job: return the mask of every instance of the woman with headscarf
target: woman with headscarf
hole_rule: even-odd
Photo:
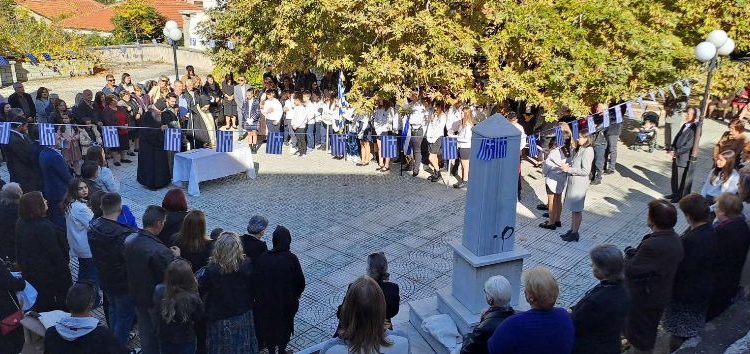
[[[269,354],[284,353],[294,330],[294,318],[299,308],[299,300],[305,287],[305,279],[298,258],[290,251],[291,235],[288,229],[283,226],[277,226],[272,235],[273,248],[259,257],[256,264],[257,272],[259,276],[258,283],[263,285],[258,289],[256,309],[256,330],[260,348],[267,347]]]

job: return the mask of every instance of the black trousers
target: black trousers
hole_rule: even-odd
[[[415,173],[419,173],[420,169],[420,164],[422,161],[422,147],[424,139],[423,136],[424,131],[422,127],[421,129],[413,129],[412,134],[411,141],[412,147],[412,151],[414,159],[412,167],[412,171]]]
[[[664,144],[665,150],[670,151],[671,151],[671,146],[673,137],[672,136],[673,128],[673,124],[667,123],[665,125]]]
[[[615,170],[616,166],[617,156],[617,147],[619,136],[617,135],[610,135],[606,137],[607,141],[607,146],[605,152],[606,157],[605,160],[605,164],[604,169]]]
[[[677,166],[676,162],[673,159],[672,168],[671,185],[672,193],[676,199],[680,199],[684,196],[690,193],[692,189],[692,181],[693,169],[689,161],[687,167],[683,167]]]
[[[295,129],[295,133],[297,144],[297,148],[300,155],[301,156],[305,154],[306,154],[307,149],[306,136],[306,126],[305,128],[301,128]]]

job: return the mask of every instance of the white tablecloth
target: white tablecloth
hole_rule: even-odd
[[[246,173],[248,177],[255,178],[256,176],[252,154],[249,148],[235,148],[233,152],[227,153],[219,153],[212,149],[198,149],[175,154],[174,159],[174,164],[172,181],[176,184],[184,181],[188,181],[188,194],[194,196],[200,196],[199,183],[201,182],[220,178],[240,173]]]

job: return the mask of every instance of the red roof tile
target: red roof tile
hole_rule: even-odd
[[[107,6],[93,0],[16,0],[17,4],[35,13],[53,21],[58,21],[81,14],[97,10]]]
[[[115,13],[115,6],[109,6],[66,19],[60,22],[59,25],[64,28],[89,30],[103,32],[112,32],[115,27],[112,19]]]

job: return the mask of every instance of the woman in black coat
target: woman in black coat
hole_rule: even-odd
[[[709,321],[722,313],[725,309],[731,305],[733,299],[737,293],[742,270],[750,245],[750,230],[742,215],[743,206],[739,197],[733,194],[723,193],[716,200],[715,208],[716,218],[719,223],[714,226],[717,237],[717,250],[713,270],[713,289],[705,321]]]
[[[24,277],[39,293],[33,309],[37,312],[42,312],[66,309],[65,303],[67,292],[72,283],[69,265],[68,245],[65,230],[52,223],[46,216],[47,210],[47,202],[43,197],[40,191],[25,193],[20,199],[19,208],[19,217],[16,227],[18,262],[21,271]]]
[[[174,235],[180,232],[185,218],[188,213],[187,197],[182,189],[178,188],[171,188],[165,195],[162,202],[162,207],[167,210],[167,217],[163,228],[158,237],[167,247],[171,247]]]
[[[480,321],[471,332],[467,334],[464,338],[460,354],[483,354],[488,353],[488,341],[495,331],[498,326],[506,319],[515,314],[515,311],[510,305],[512,287],[507,279],[501,275],[497,275],[489,278],[484,285],[484,290],[487,303],[490,307],[481,314]]]
[[[600,283],[588,291],[580,301],[571,308],[571,315],[575,329],[575,340],[573,353],[578,354],[588,353],[593,354],[620,354],[620,336],[629,307],[629,298],[622,283],[623,275],[624,261],[622,252],[613,245],[600,245],[591,250],[589,255],[592,261],[594,277],[598,279]]]
[[[16,262],[16,248],[15,227],[18,217],[18,204],[22,193],[20,185],[14,182],[4,185],[0,194],[0,230],[4,230],[0,238],[0,256],[2,260],[12,263]]]
[[[684,251],[684,257],[675,275],[671,302],[665,310],[662,326],[672,337],[670,343],[670,351],[675,351],[686,339],[696,336],[700,330],[704,327],[707,307],[712,289],[713,273],[713,263],[716,257],[717,243],[717,235],[710,221],[710,206],[708,200],[700,194],[692,193],[680,199],[679,206],[684,214],[689,226],[681,238]]]
[[[0,320],[18,311],[21,305],[18,300],[15,294],[16,292],[24,290],[25,286],[25,281],[12,275],[4,262],[0,261]],[[23,347],[24,341],[23,329],[20,325],[18,328],[7,334],[3,335],[0,339],[0,353],[19,353]]]
[[[261,255],[257,261],[258,280],[261,286],[258,293],[257,303],[255,307],[257,316],[256,327],[260,348],[267,347],[270,354],[279,353],[285,353],[286,347],[294,330],[294,318],[299,308],[299,300],[305,287],[305,279],[298,259],[290,250],[291,236],[289,230],[282,226],[277,226],[273,233],[272,239],[273,247],[270,251]]]
[[[142,126],[150,129],[144,129],[139,132],[139,153],[137,171],[137,181],[142,185],[153,190],[162,188],[169,185],[172,176],[169,167],[169,155],[164,149],[163,130],[159,129],[165,127],[166,124],[162,123],[161,114],[157,109],[153,109],[145,113],[141,121]]]

